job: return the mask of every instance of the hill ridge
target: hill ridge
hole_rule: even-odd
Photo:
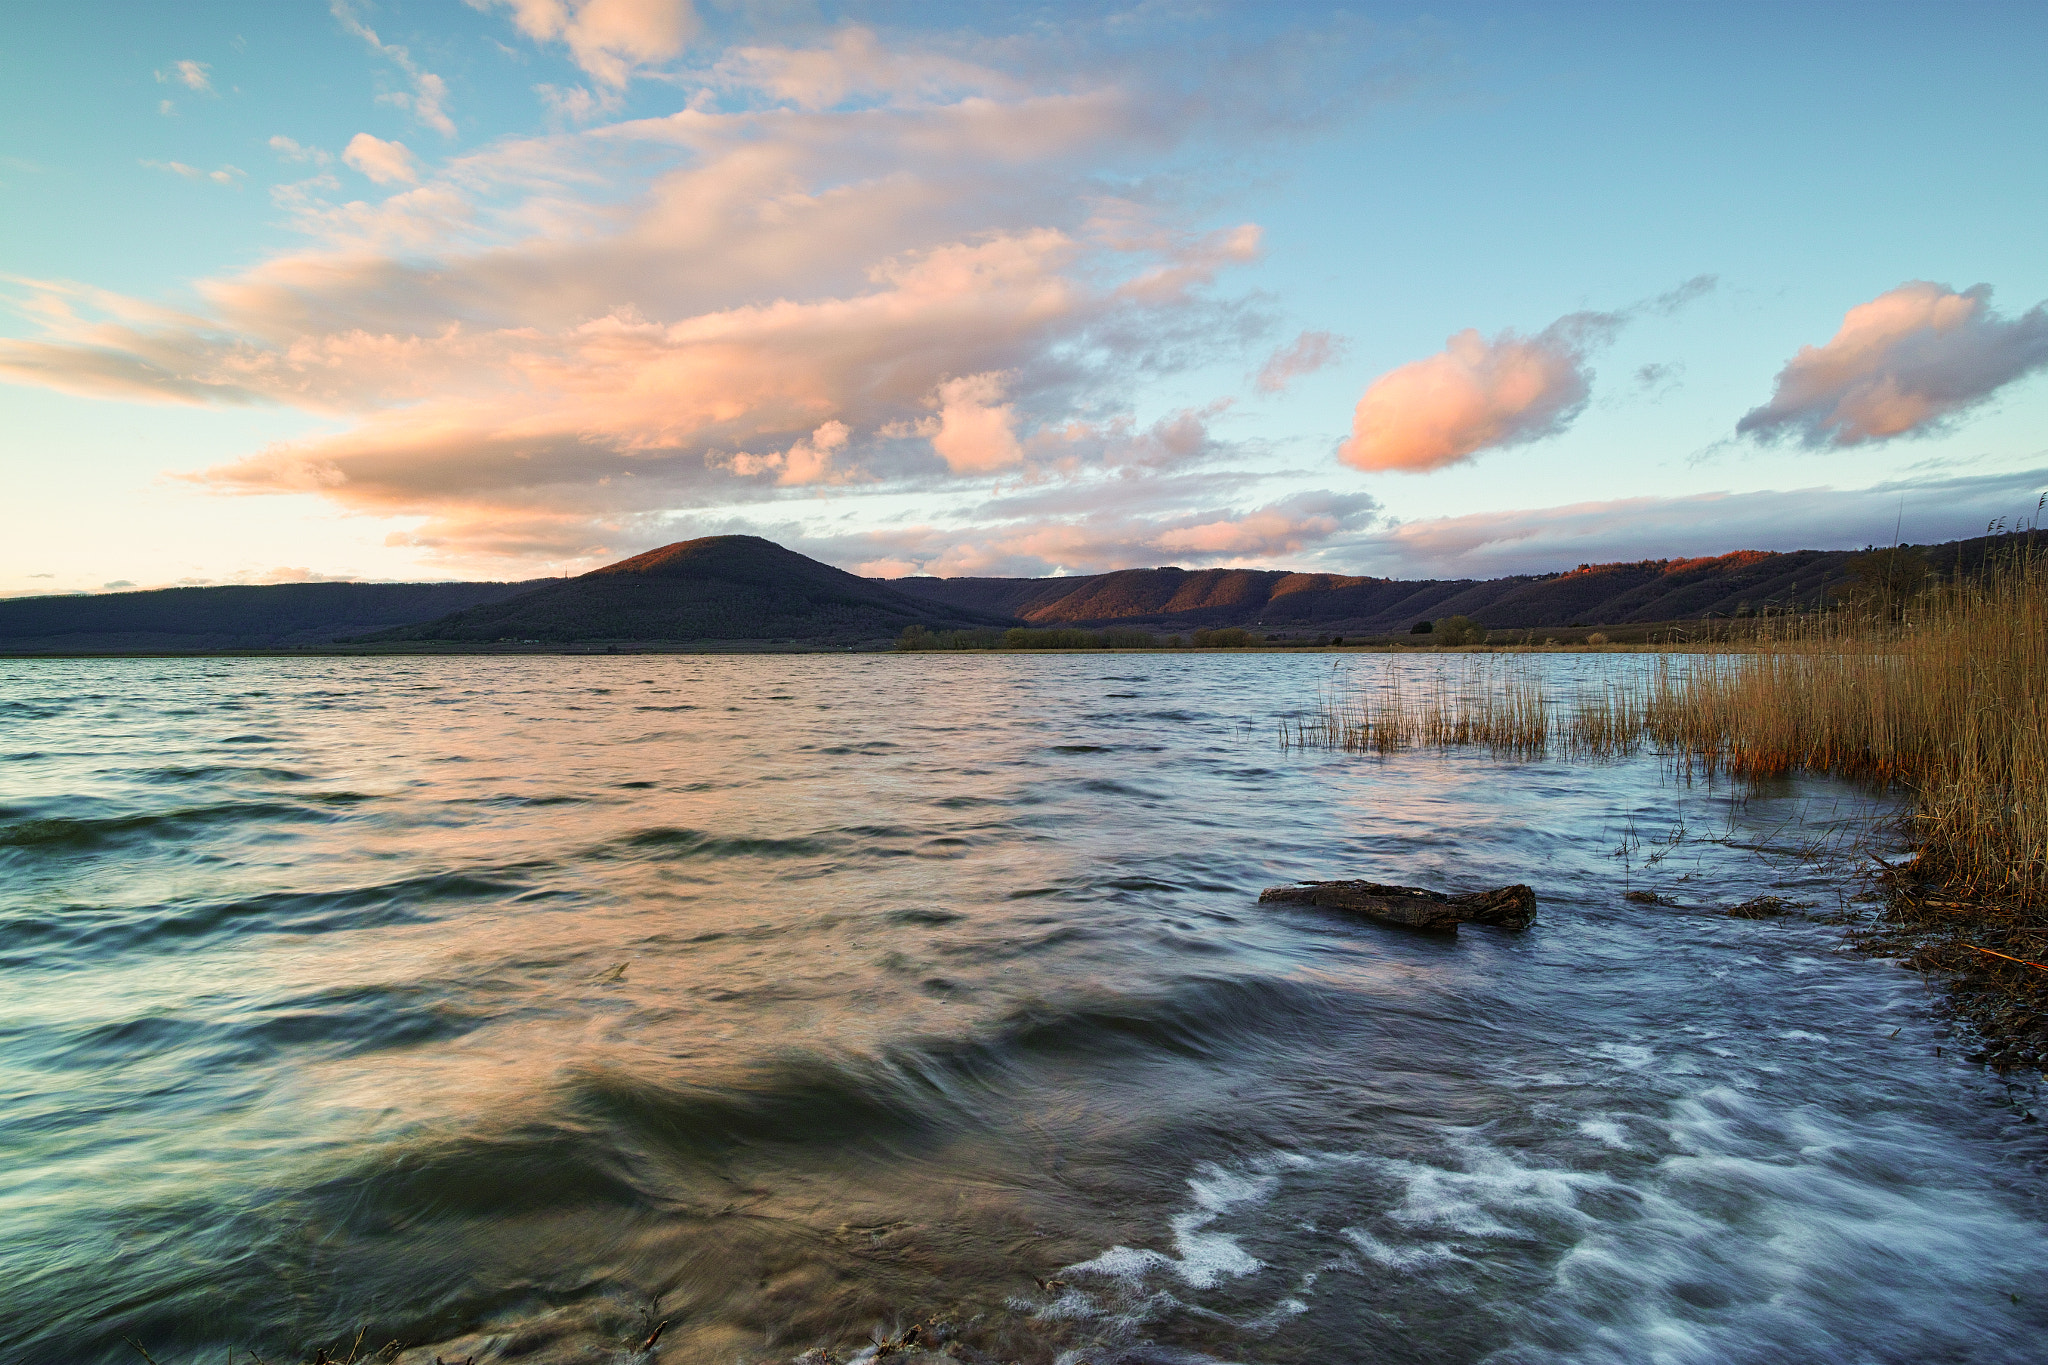
[[[951,630],[1013,623],[1009,615],[927,602],[876,580],[858,577],[754,535],[725,535],[676,542],[503,601],[454,612],[438,619],[361,636],[361,642],[482,642],[514,639],[563,644],[581,640],[660,640],[797,641],[851,646],[889,640],[909,625]]]
[[[1736,550],[1713,556],[1584,563],[1568,570],[1486,579],[1411,580],[1276,570],[1154,568],[1055,579],[901,578],[888,581],[905,592],[962,609],[1007,609],[1029,625],[1086,628],[1121,625],[1170,630],[1241,626],[1267,630],[1375,634],[1404,631],[1416,622],[1464,614],[1490,627],[1512,629],[1636,623],[1737,615],[1745,611],[1815,609],[1851,576],[1848,562],[1867,550],[1805,550],[1786,551]],[[2021,543],[2022,535],[2006,534],[1919,547],[1937,573],[1980,561],[1992,548]],[[2024,537],[2029,544],[2048,543],[2047,532]]]
[[[936,630],[1020,625],[1095,627],[1123,625],[1173,631],[1226,626],[1350,635],[1404,632],[1417,621],[1462,614],[1501,629],[1630,624],[1818,605],[1847,575],[1855,550],[1731,551],[1720,555],[1590,563],[1548,573],[1481,579],[1410,580],[1285,569],[1130,569],[1061,578],[860,578],[754,535],[677,541],[573,578],[499,582],[232,585],[0,599],[0,653],[197,651],[356,642],[637,639],[771,641],[841,647],[880,643],[913,624]],[[2048,544],[2048,532],[1980,537],[1919,548],[1938,573],[1976,564],[1995,549]]]

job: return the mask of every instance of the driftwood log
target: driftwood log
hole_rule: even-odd
[[[1469,922],[1519,930],[1527,926],[1535,914],[1536,902],[1532,888],[1521,884],[1461,895],[1450,895],[1426,889],[1356,880],[1310,882],[1295,886],[1271,887],[1260,893],[1260,902],[1298,903],[1352,911],[1381,922],[1419,929],[1455,932],[1459,922]]]

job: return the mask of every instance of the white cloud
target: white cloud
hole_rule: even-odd
[[[447,86],[442,77],[421,67],[413,60],[407,47],[383,42],[379,35],[356,15],[351,0],[331,0],[331,12],[346,31],[366,42],[371,48],[392,62],[405,74],[412,88],[409,92],[392,92],[379,96],[379,100],[408,110],[421,123],[450,138],[456,134],[456,126],[446,112]]]
[[[622,101],[616,91],[595,92],[583,86],[564,87],[544,83],[533,86],[552,118],[572,124],[587,124],[618,109]]]
[[[248,173],[233,165],[224,165],[210,171],[181,162],[144,160],[140,164],[157,169],[167,170],[186,179],[209,181],[213,183],[233,186]]]
[[[208,64],[190,60],[181,60],[174,63],[168,71],[160,70],[155,73],[158,83],[179,83],[196,93],[207,94],[215,93],[210,79],[210,68]]]
[[[268,145],[282,160],[319,165],[329,165],[333,159],[330,153],[316,147],[303,146],[288,136],[274,135],[268,141]]]
[[[2012,473],[1889,482],[1862,489],[1822,487],[1624,499],[1411,521],[1390,526],[1341,547],[1360,572],[1406,577],[1480,577],[1556,571],[1578,564],[1713,555],[1739,550],[1828,549],[1892,542],[1895,533],[1909,543],[1932,543],[1982,534],[1993,519],[2031,515],[2048,478],[2048,468]]]
[[[357,133],[341,154],[344,162],[378,184],[417,184],[420,178],[413,154],[402,143],[385,141],[367,133]]]
[[[2014,319],[2001,318],[1990,306],[1991,288],[1983,283],[1960,293],[1940,284],[1913,280],[1849,310],[1835,336],[1825,346],[1803,346],[1778,374],[1773,399],[1742,417],[1737,432],[1767,440],[1791,438],[1810,448],[1838,448],[1937,431],[2023,376],[2048,366],[2048,302]]]

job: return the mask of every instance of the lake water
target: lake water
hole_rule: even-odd
[[[1380,660],[1274,655],[884,656],[11,661],[0,677],[0,1361],[136,1361],[128,1336],[163,1364],[408,1342],[407,1359],[628,1360],[656,1321],[663,1361],[781,1361],[944,1316],[964,1358],[1049,1362],[2040,1361],[2048,1319],[2043,1134],[2026,1095],[1959,1059],[1916,975],[1841,951],[1842,929],[1807,918],[1731,920],[1719,908],[1767,891],[1837,913],[1846,888],[1797,852],[1814,832],[1871,810],[1850,788],[1798,781],[1747,792],[1678,782],[1651,756],[1601,766],[1411,753],[1384,761],[1280,749],[1272,720]],[[1423,936],[1255,898],[1264,885],[1340,875],[1469,889],[1526,880],[1541,898],[1532,929]],[[1611,661],[1549,657],[1561,687]]]

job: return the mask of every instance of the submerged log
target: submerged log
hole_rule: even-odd
[[[1310,882],[1295,886],[1266,888],[1260,895],[1260,902],[1298,903],[1352,911],[1382,922],[1413,928],[1453,932],[1461,921],[1519,930],[1526,927],[1535,914],[1536,898],[1530,886],[1520,884],[1456,896],[1420,888],[1358,880]]]

